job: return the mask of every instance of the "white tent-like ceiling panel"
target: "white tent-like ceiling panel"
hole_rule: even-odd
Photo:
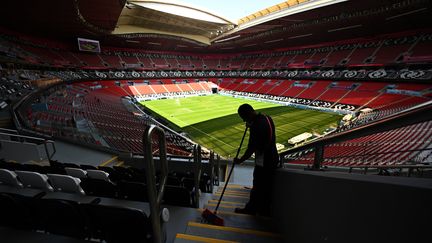
[[[165,1],[137,0],[132,1],[128,1],[122,11],[113,34],[115,35],[136,34],[163,34],[176,36],[193,40],[205,44],[209,45],[211,40],[220,34],[234,28],[235,24],[224,18],[204,10],[198,8],[180,4],[179,2]]]

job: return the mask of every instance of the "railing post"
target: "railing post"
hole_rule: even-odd
[[[50,162],[52,158],[56,152],[55,142],[50,140],[45,140],[44,143],[44,148],[48,159]],[[47,144],[51,144],[52,145],[53,153],[51,154],[49,153]]]
[[[220,156],[221,155],[217,154],[216,159],[216,170],[217,180],[217,184],[215,185],[219,186],[220,178]]]
[[[324,144],[320,143],[319,143],[315,146],[314,163],[311,169],[318,170],[321,168],[321,164],[323,160],[324,154]]]
[[[164,232],[162,232],[161,219],[165,222],[167,222],[169,218],[169,213],[167,209],[160,210],[160,208],[166,184],[168,172],[168,166],[166,150],[166,142],[164,130],[152,124],[151,126],[147,127],[143,135],[144,158],[146,173],[147,190],[150,206],[150,216],[153,233],[153,242],[158,243],[166,242],[166,237]],[[159,183],[159,190],[157,190],[155,176],[155,166],[153,158],[152,143],[152,136],[153,132],[156,132],[158,136],[159,154],[159,160],[161,167],[161,177]]]
[[[214,157],[214,152],[212,151],[210,151],[209,163],[210,169],[210,192],[213,193],[214,177],[215,172],[213,171],[215,171],[214,166],[215,168]]]
[[[284,156],[283,156],[280,154],[278,154],[279,160],[279,165],[278,163],[279,168],[283,168],[284,166],[284,158],[285,160]]]
[[[195,207],[198,208],[199,208],[199,201],[200,195],[199,190],[200,186],[201,170],[201,164],[202,160],[201,155],[201,147],[199,144],[195,144],[194,147],[194,161],[195,169],[194,173],[195,189],[194,197],[195,203]]]

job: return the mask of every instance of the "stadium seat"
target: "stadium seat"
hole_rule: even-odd
[[[174,205],[178,206],[191,207],[193,206],[192,201],[191,194],[189,190],[184,187],[176,186],[172,186],[166,185],[165,188],[165,192],[163,198],[163,203],[166,204]]]
[[[48,177],[44,174],[36,173],[38,172],[20,171],[15,171],[15,172],[22,183],[25,187],[40,189],[47,192],[50,192],[55,191],[54,190],[48,181]]]
[[[27,171],[37,172],[43,174],[46,172],[46,171],[44,166],[36,165],[38,164],[22,164],[21,168],[20,169],[20,170]]]
[[[62,163],[63,167],[76,168],[80,168],[80,166],[76,164],[72,163]]]
[[[110,181],[109,177],[109,173],[106,172],[101,170],[87,170],[87,177],[89,178],[102,180],[106,181]]]
[[[91,237],[102,239],[109,243],[126,242],[152,242],[151,226],[150,221],[145,213],[138,209],[124,207],[110,206],[91,204],[82,204],[81,207],[89,218],[90,225]],[[165,240],[161,241],[165,243]]]
[[[66,167],[61,163],[57,161],[50,161],[50,166],[47,166],[45,169],[46,173],[55,174],[61,174],[65,175],[67,174],[64,168]]]
[[[77,203],[72,201],[56,199],[40,199],[38,202],[38,209],[41,223],[45,231],[54,234],[59,234],[73,237],[77,238],[84,239],[88,234],[86,230],[86,217],[81,211]]]
[[[116,185],[109,181],[102,180],[89,178],[83,178],[80,184],[84,191],[85,191],[86,195],[98,196],[103,197],[109,197],[113,198],[117,197],[117,189]]]
[[[169,176],[168,175],[166,184],[169,185],[177,186],[181,185],[181,180],[175,176]]]
[[[195,181],[193,177],[192,178],[190,177],[184,177],[182,180],[182,185],[190,191],[192,191],[194,189],[195,185]]]
[[[52,166],[48,166],[45,168],[45,172],[48,174],[58,174],[65,175],[67,174],[64,167],[62,166],[54,165],[50,165]]]
[[[142,183],[143,182],[123,181],[119,181],[117,184],[119,191],[119,197],[125,199],[130,200],[147,202],[148,201],[148,197],[146,184]]]
[[[5,185],[14,187],[19,188],[23,188],[23,184],[19,181],[15,172],[7,170],[8,169],[0,169],[0,185]]]
[[[65,170],[68,175],[78,178],[87,178],[87,172],[84,170],[77,168],[66,167]]]
[[[81,169],[86,170],[97,170],[97,167],[90,165],[81,164],[80,167]]]
[[[26,202],[26,198],[22,196],[15,194],[0,193],[0,225],[10,227],[22,229],[29,229],[33,228],[33,215],[31,211]]]
[[[133,179],[132,178],[132,176],[130,171],[129,168],[118,166],[113,166],[113,169],[119,173],[121,176],[122,174],[122,179],[127,180]]]
[[[129,176],[125,177],[127,178],[122,178],[125,176],[119,173],[119,172],[115,170],[111,167],[103,166],[98,166],[98,169],[104,171],[108,173],[109,175],[110,180],[115,182],[121,180],[125,180],[129,179]]]
[[[47,174],[48,177],[52,185],[56,191],[59,191],[69,193],[78,193],[84,195],[85,195],[85,191],[81,188],[80,184],[81,180],[77,178],[67,175],[51,174]]]
[[[130,181],[141,182],[146,183],[146,174],[144,169],[141,169],[133,167],[128,167],[129,171],[132,177],[131,177]]]
[[[13,171],[17,170],[21,170],[22,166],[23,165],[19,163],[9,162],[2,161],[0,164],[0,168],[7,169]]]

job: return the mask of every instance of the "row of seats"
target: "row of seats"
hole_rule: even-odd
[[[7,107],[9,103],[18,99],[19,99],[26,94],[32,91],[33,87],[28,84],[25,79],[21,79],[17,74],[11,74],[5,71],[0,70],[0,98],[1,96],[0,105],[0,109],[3,109]]]
[[[40,99],[46,99],[48,104],[48,110],[35,110],[30,106],[20,108],[20,113],[24,120],[28,120],[28,124],[32,124],[32,129],[55,136],[65,137],[70,138],[82,143],[89,143],[97,145],[104,145],[123,152],[142,153],[142,135],[149,122],[141,117],[134,115],[133,112],[127,110],[123,103],[121,98],[126,92],[129,97],[130,90],[128,86],[122,87],[116,86],[114,80],[100,83],[90,82],[77,83],[73,85],[57,87],[53,88],[51,93]],[[181,142],[175,139],[170,139],[167,137],[168,149],[168,153],[177,155],[188,156],[191,154],[191,142],[185,145],[185,141]],[[89,136],[89,132],[82,131],[83,127],[85,131],[93,128],[89,126],[93,126],[100,137],[96,140],[94,136]],[[100,84],[106,87],[95,90],[91,88]]]
[[[87,195],[93,195],[116,198],[143,201],[147,201],[146,177],[144,170],[131,167],[119,167],[121,166],[108,167],[102,166],[96,167],[89,165],[78,165],[71,163],[67,163],[51,162],[51,166],[42,166],[31,164],[23,164],[8,162],[1,162],[0,167],[18,174],[18,178],[23,179],[23,181],[16,183],[11,183],[15,177],[9,174],[7,183],[13,185],[21,183],[25,187],[38,188],[45,191],[58,191],[74,193],[84,193]],[[164,201],[168,204],[190,207],[196,203],[193,199],[194,190],[195,185],[194,174],[186,172],[170,172],[168,177]],[[199,185],[201,192],[211,192],[212,187],[212,183],[209,176],[203,172]],[[155,176],[158,182],[159,175]]]
[[[389,108],[385,107],[384,109],[374,110],[367,110],[363,112],[359,112],[357,116],[352,120],[344,121],[340,123],[338,129],[337,127],[337,132],[345,131],[353,128],[356,127],[367,124],[367,123],[381,119],[397,113],[412,107],[413,104],[406,106],[391,107]]]
[[[234,69],[262,69],[287,67],[291,65],[300,66],[325,66],[346,65],[379,64],[402,63],[406,61],[413,60],[418,56],[427,56],[431,54],[428,47],[430,38],[424,38],[420,33],[406,39],[420,38],[420,41],[408,42],[403,41],[406,36],[389,38],[384,36],[380,39],[359,41],[346,40],[346,43],[328,44],[322,44],[312,48],[298,47],[285,52],[281,51],[272,53],[248,54],[237,56],[228,55],[224,57],[204,58],[198,55],[180,54],[169,54],[161,55],[153,53],[142,53],[138,51],[119,52],[112,54],[108,47],[105,53],[97,54],[91,54],[31,45],[27,43],[14,43],[2,40],[1,45],[15,48],[8,48],[10,53],[32,63],[40,63],[54,66],[77,67],[110,68],[124,68],[129,66],[137,66],[148,69]],[[351,49],[341,48],[339,47],[351,45]]]
[[[88,171],[99,170],[108,173],[108,179],[116,183],[120,183],[123,181],[131,182],[146,183],[146,177],[145,170],[133,167],[129,167],[115,166],[111,167],[105,166],[99,166],[97,167],[83,164],[79,165],[71,163],[62,163],[55,161],[51,161],[51,166],[47,168],[56,168],[57,173],[63,174],[67,173],[61,169],[72,168],[76,170],[79,178],[85,178],[85,170]],[[195,188],[194,173],[190,172],[184,172],[172,171],[168,174],[167,185],[178,186],[187,188],[191,193]],[[208,174],[204,172],[201,174],[200,189],[203,192],[211,192],[212,183]],[[13,166],[30,167],[29,171],[38,171],[42,173],[44,172],[39,169],[42,167],[35,165],[30,165],[24,164],[24,165],[13,163],[9,163]],[[157,181],[159,177],[159,173],[158,172],[156,176]],[[0,163],[0,168],[3,166]]]
[[[99,170],[89,170],[85,171],[75,168],[65,168],[69,175],[57,174],[42,174],[37,172],[27,171],[12,171],[5,169],[0,169],[0,185],[6,185],[18,188],[29,188],[38,189],[47,192],[57,191],[58,192],[73,193],[85,195],[124,199],[148,202],[147,187],[145,182],[127,181],[123,180],[116,183],[110,181],[106,172]],[[192,207],[194,204],[191,193],[187,188],[179,185],[167,185],[165,189],[164,199],[163,203],[180,206]],[[84,176],[80,178],[72,175]]]
[[[44,191],[51,192],[55,190],[64,192],[73,193],[79,193],[85,195],[84,191],[80,185],[81,180],[72,176],[55,174],[41,174],[36,172],[22,171],[12,171],[4,169],[0,169],[0,184],[5,185],[12,186],[18,188],[23,188],[25,187],[39,189]]]
[[[145,85],[140,85],[135,82],[135,85],[123,87],[126,89],[134,96],[140,96],[156,94],[173,93],[183,93],[204,92],[210,92],[211,88],[207,82],[195,83],[168,84]]]
[[[299,81],[287,80],[280,80],[277,82],[270,82],[266,80],[259,79],[255,80],[243,79],[236,80],[224,79],[219,79],[218,86],[229,92],[243,93],[253,95],[269,95],[269,99],[274,96],[281,97],[290,97],[300,99],[306,99],[312,101],[320,101],[329,102],[332,104],[340,103],[339,104],[353,105],[357,107],[369,107],[377,109],[389,108],[390,105],[394,108],[402,106],[410,106],[431,100],[428,96],[420,97],[403,94],[395,94],[385,93],[387,86],[406,91],[414,91],[427,93],[429,86],[425,84],[410,84],[406,85],[398,84],[370,82],[357,82],[339,81],[335,82],[331,81],[319,81],[303,80]]]
[[[17,190],[8,190],[0,186],[0,225],[6,227],[10,227],[23,230],[29,230],[53,234],[63,235],[80,239],[85,239],[94,241],[111,242],[152,242],[152,229],[148,214],[147,205],[134,203],[130,201],[120,201],[110,204],[104,203],[104,198],[87,197],[83,196],[73,197],[69,197],[63,194],[38,192]]]
[[[401,165],[424,164],[428,164],[432,163],[432,148],[431,144],[432,136],[432,122],[428,121],[371,135],[365,136],[342,142],[326,145],[324,148],[323,166],[338,166],[342,167],[359,166],[386,166]],[[314,161],[314,151],[306,151],[285,156],[287,163],[296,164],[307,164],[312,165]]]

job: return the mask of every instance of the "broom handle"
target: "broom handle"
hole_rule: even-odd
[[[229,181],[234,168],[234,165],[236,164],[233,163],[227,179],[220,197],[217,205],[214,211],[214,214],[216,214],[219,207],[224,194],[227,187]],[[248,127],[246,126],[241,142],[237,151],[235,158],[238,158],[240,152],[245,136],[248,129]]]

